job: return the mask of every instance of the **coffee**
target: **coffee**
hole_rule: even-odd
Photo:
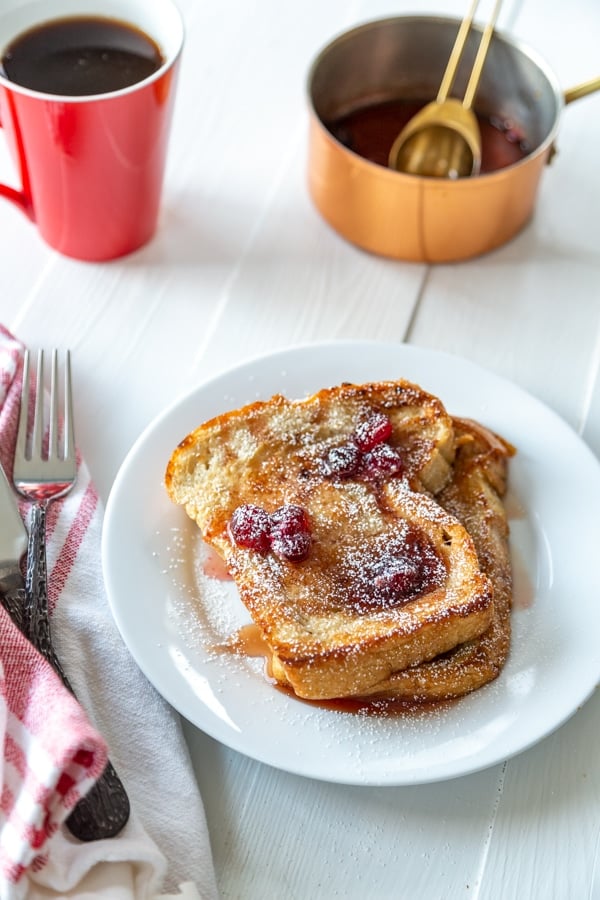
[[[159,47],[148,35],[130,24],[114,19],[92,16],[80,16],[54,20],[40,25],[17,36],[6,49],[1,60],[2,73],[8,80],[25,87],[44,93],[73,96],[85,96],[117,91],[141,81],[159,69],[164,61]]]

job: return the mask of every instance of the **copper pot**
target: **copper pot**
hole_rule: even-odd
[[[482,117],[510,123],[525,136],[529,146],[518,161],[474,177],[450,180],[402,174],[361,156],[338,138],[332,125],[352,111],[399,98],[409,101],[434,99],[460,22],[453,18],[405,16],[370,22],[338,36],[321,51],[310,69],[308,84],[310,111],[309,160],[309,190],[317,208],[329,224],[345,238],[368,251],[397,259],[432,262],[458,261],[485,253],[505,243],[522,229],[532,216],[542,169],[552,156],[559,119],[565,102],[600,88],[599,78],[563,94],[550,68],[530,49],[497,32],[490,47],[474,108]],[[472,29],[452,93],[462,97],[480,38],[479,28]]]

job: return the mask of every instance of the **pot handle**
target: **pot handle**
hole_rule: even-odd
[[[586,81],[569,89],[564,92],[564,102],[567,104],[590,94],[600,90],[600,76],[597,76]]]

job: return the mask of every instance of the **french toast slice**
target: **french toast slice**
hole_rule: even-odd
[[[227,413],[200,426],[179,444],[168,463],[165,480],[169,495],[197,522],[204,538],[221,555],[236,583],[241,599],[271,650],[273,674],[302,697],[313,700],[358,695],[387,680],[392,673],[435,657],[483,633],[493,619],[493,593],[489,580],[481,571],[473,542],[465,527],[429,495],[443,490],[452,474],[455,444],[453,423],[440,401],[406,381],[332,387],[303,400],[291,401],[280,396]],[[259,509],[270,518],[289,506],[303,510],[310,525],[310,549],[303,559],[285,559],[265,546],[240,546],[232,536],[231,519],[239,508]],[[383,415],[391,425],[383,444],[388,459],[402,459],[401,471],[375,473],[364,463],[375,451],[365,450],[352,477],[337,466],[364,423]]]
[[[508,539],[509,529],[503,499],[506,489],[508,460],[514,453],[514,448],[478,423],[471,420],[455,418],[454,424],[457,441],[457,450],[452,480],[437,497],[438,502],[465,525],[473,539],[482,569],[490,578],[494,591],[494,612],[491,624],[483,634],[430,661],[392,674],[388,679],[371,687],[365,696],[387,698],[411,702],[423,702],[458,698],[496,679],[508,658],[511,636],[512,572]]]
[[[250,478],[256,491],[275,489],[274,480],[295,482],[304,469],[312,470],[315,458],[324,457],[330,449],[338,447],[353,430],[360,419],[374,410],[383,412],[390,418],[393,429],[389,442],[402,456],[405,475],[412,487],[435,494],[450,480],[455,451],[452,419],[438,398],[405,380],[356,385],[347,383],[324,389],[305,399],[289,400],[279,395],[225,413],[205,423],[182,440],[168,463],[165,479],[167,490],[175,502],[190,505],[189,514],[195,519],[195,509],[202,509],[202,500],[194,494],[193,480],[199,467],[206,467],[214,491],[227,497],[226,506],[231,506],[246,489],[238,477]],[[272,458],[267,468],[261,466],[261,457],[267,454]],[[272,449],[275,443],[281,456],[278,464]],[[222,527],[217,515],[214,527]],[[263,484],[256,479],[271,479]],[[202,520],[211,519],[206,512]],[[210,520],[204,526],[213,527]]]

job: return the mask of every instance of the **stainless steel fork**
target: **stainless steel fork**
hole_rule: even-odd
[[[52,356],[48,441],[47,452],[44,447],[44,353],[39,350],[31,442],[28,442],[30,415],[29,405],[30,391],[30,351],[25,352],[20,414],[13,473],[13,482],[18,492],[32,503],[30,521],[27,572],[27,604],[25,625],[30,639],[40,631],[37,620],[40,616],[42,621],[41,631],[46,632],[45,621],[47,614],[45,538],[47,506],[50,502],[67,494],[77,479],[72,410],[72,396],[69,352],[67,352],[65,369],[63,446],[59,453],[59,426],[58,355],[55,349]],[[52,652],[50,642],[48,648]]]
[[[48,430],[46,447],[44,372],[44,353],[40,350],[38,355],[33,416],[29,413],[31,388],[29,351],[25,352],[20,414],[13,473],[13,482],[18,492],[32,503],[29,533],[25,590],[26,600],[23,628],[27,637],[53,667],[67,688],[74,693],[52,644],[47,595],[46,531],[46,514],[49,503],[66,495],[75,484],[77,472],[74,432],[70,356],[67,350],[64,369],[64,409],[62,433],[60,441],[60,392],[58,382],[58,352],[52,351]],[[80,800],[68,818],[66,823],[72,833],[81,840],[88,841],[113,836],[119,832],[128,820],[130,808],[126,792],[110,761],[101,778],[87,795]],[[31,418],[33,418],[31,442],[28,438]]]

